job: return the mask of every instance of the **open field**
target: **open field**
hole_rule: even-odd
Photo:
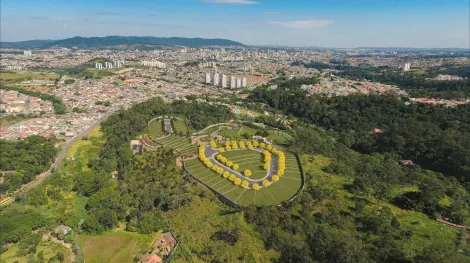
[[[90,145],[92,144],[92,142],[88,140],[78,140],[72,144],[68,151],[66,155],[66,158],[74,158],[77,151],[80,147]]]
[[[177,133],[177,134],[181,132],[184,134],[187,134],[189,131],[184,121],[182,120],[176,119],[173,121],[173,125],[175,133]]]
[[[162,124],[162,120],[160,119],[157,119],[150,121],[148,125],[148,133],[151,138],[160,137],[164,135],[165,134],[163,130]]]
[[[288,140],[284,137],[278,134],[271,134],[267,137],[270,141],[271,139],[274,144],[285,144],[287,141]]]
[[[178,151],[182,154],[185,154],[193,152],[197,149],[197,145],[192,145],[190,139],[186,137],[181,138],[173,136],[169,136],[164,138],[155,140],[153,141],[164,146],[172,148]]]
[[[99,129],[101,129],[101,126],[100,125],[96,125],[96,126],[92,128],[92,129],[87,135],[87,137],[97,138],[101,138],[103,136],[103,132]]]
[[[237,139],[240,128],[235,128],[235,127],[233,128],[223,129],[219,131],[219,134],[227,138],[233,139]]]
[[[260,152],[252,150],[239,150],[235,151],[231,151],[222,153],[220,154],[225,157],[234,163],[239,164],[240,168],[238,171],[241,173],[247,169],[251,170],[252,174],[253,175],[248,178],[253,179],[260,179],[266,176],[267,171],[263,169],[264,162],[263,161],[263,156]]]
[[[125,232],[110,232],[99,235],[88,235],[86,234],[80,235],[80,241],[85,257],[85,261],[89,263],[122,262],[133,262],[134,258],[136,257],[140,259],[150,247],[154,238],[153,235],[147,235]]]
[[[216,191],[225,196],[234,202],[242,206],[246,206],[252,204],[260,206],[275,205],[292,198],[300,188],[302,185],[302,181],[300,167],[294,154],[290,153],[286,153],[286,166],[285,175],[281,177],[280,181],[272,184],[268,187],[262,188],[258,191],[243,188],[234,184],[220,175],[207,168],[199,159],[193,159],[185,161],[185,166],[189,173],[190,173],[199,180],[212,188]]]
[[[8,71],[6,72],[1,72],[0,75],[0,79],[3,80],[7,81],[11,81],[16,80],[14,81],[34,80],[55,80],[57,76],[58,75],[52,75],[40,73],[32,72],[12,71]]]

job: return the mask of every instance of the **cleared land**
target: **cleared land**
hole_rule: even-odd
[[[220,154],[225,157],[234,163],[239,164],[240,168],[237,172],[243,173],[247,169],[251,170],[252,174],[253,175],[248,178],[253,179],[260,179],[266,176],[267,171],[263,169],[264,162],[262,161],[263,156],[260,152],[252,150],[239,150],[235,151],[231,151],[222,153]]]
[[[148,133],[151,138],[160,137],[164,135],[165,134],[163,130],[162,124],[162,120],[160,119],[155,119],[151,121],[150,121],[148,125]]]
[[[164,138],[155,140],[153,141],[164,146],[172,148],[178,151],[182,154],[187,154],[193,152],[197,149],[197,145],[192,145],[190,139],[186,137],[182,138],[177,137],[173,136],[169,136]]]
[[[243,188],[234,184],[220,175],[207,168],[199,159],[193,159],[185,161],[185,167],[193,176],[216,191],[225,196],[234,202],[242,206],[247,206],[251,204],[261,206],[276,205],[293,197],[300,188],[302,184],[301,172],[299,164],[294,154],[286,152],[286,166],[285,175],[281,177],[280,181],[272,184],[268,187],[262,188],[258,191]]]
[[[136,257],[140,259],[150,247],[153,240],[153,235],[143,235],[134,233],[122,232],[110,232],[98,236],[92,235],[80,235],[80,241],[85,257],[85,261],[91,263],[120,262],[133,262],[134,258]]]
[[[287,139],[284,137],[278,134],[270,134],[267,138],[270,140],[272,140],[274,144],[283,144],[287,142]]]
[[[182,132],[183,134],[187,134],[189,132],[188,128],[183,120],[175,119],[173,122],[173,127],[176,133],[178,133]]]

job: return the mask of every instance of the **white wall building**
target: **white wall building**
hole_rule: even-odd
[[[210,73],[206,73],[205,78],[205,82],[206,84],[210,84],[211,82],[211,77]]]
[[[231,76],[230,81],[230,89],[235,89],[236,87],[236,78],[233,76]]]
[[[405,63],[403,70],[403,71],[407,72],[405,71],[410,71],[411,67],[411,63]]]
[[[219,73],[215,72],[217,73],[214,73],[213,80],[213,85],[216,87],[219,85],[220,79]]]
[[[247,85],[247,81],[246,77],[242,77],[241,81],[241,85],[242,87],[246,87]]]
[[[222,88],[226,88],[227,86],[227,76],[224,74],[222,74],[221,81],[221,86]]]

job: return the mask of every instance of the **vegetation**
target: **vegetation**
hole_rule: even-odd
[[[48,139],[38,136],[31,136],[21,141],[12,141],[0,140],[0,171],[9,171],[4,177],[3,181],[0,185],[0,195],[7,193],[11,193],[21,187],[22,185],[31,181],[39,174],[49,169],[56,155],[57,151],[54,145],[56,141],[55,139]]]

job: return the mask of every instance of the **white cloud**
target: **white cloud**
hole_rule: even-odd
[[[332,20],[312,19],[308,20],[300,20],[280,21],[268,21],[269,23],[286,27],[300,29],[309,29],[320,28],[332,24],[333,22]]]
[[[203,2],[217,4],[236,4],[247,5],[256,4],[260,3],[258,1],[250,0],[202,0]]]
[[[269,11],[265,12],[265,14],[270,15],[282,14],[280,13],[282,12],[272,11]]]

